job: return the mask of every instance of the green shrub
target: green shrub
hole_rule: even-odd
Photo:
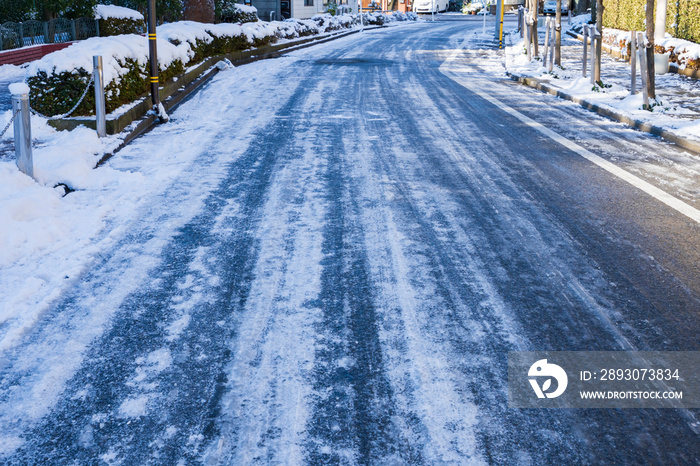
[[[30,90],[30,100],[32,108],[45,115],[50,116],[63,114],[70,110],[82,95],[90,78],[90,73],[82,68],[70,72],[54,73],[49,75],[44,70],[27,79]],[[118,62],[120,66],[128,71],[120,76],[119,82],[113,81],[106,84],[105,91],[105,100],[107,114],[124,105],[136,100],[149,90],[149,64],[139,65],[137,61],[130,59]],[[159,81],[163,83],[184,72],[184,64],[179,60],[175,60],[165,69],[159,71]],[[89,115],[94,114],[94,91],[90,90],[83,101],[71,116]]]
[[[243,11],[239,6],[241,4],[230,2],[223,2],[221,9],[221,22],[236,23],[258,22],[259,19],[256,13]]]
[[[146,28],[144,20],[138,20],[122,18],[108,18],[106,19],[99,19],[99,32],[102,37],[126,34],[141,34],[145,32]]]
[[[675,37],[700,43],[700,0],[678,0],[668,4],[666,27],[666,31]],[[646,0],[606,0],[603,21],[604,27],[626,30],[644,31]]]

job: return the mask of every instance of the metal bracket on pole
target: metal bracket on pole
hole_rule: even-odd
[[[12,94],[12,102],[13,114],[16,115],[14,121],[14,140],[17,166],[22,172],[31,177],[34,178],[33,165],[33,161],[31,141],[31,127],[28,92],[21,94]]]
[[[98,137],[106,137],[106,111],[103,76],[103,67],[102,56],[93,56],[93,64],[95,103],[96,129]]]

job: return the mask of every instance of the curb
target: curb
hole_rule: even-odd
[[[161,88],[161,102],[168,113],[174,110],[188,97],[220,71],[215,65],[219,60],[229,59],[234,66],[238,66],[270,58],[277,58],[284,54],[344,37],[366,30],[379,29],[387,26],[370,26],[363,29],[350,30],[315,38],[307,38],[284,44],[269,46],[238,52],[208,58],[194,69],[196,76],[191,79],[182,88],[182,84],[172,83]],[[120,146],[111,152],[104,154],[97,163],[95,169],[102,165],[133,140],[155,128],[159,123],[157,116],[149,113],[151,106],[150,96],[145,96],[140,103],[136,104],[130,111],[118,118],[126,118],[129,122],[124,122],[120,132],[129,129]],[[70,126],[84,125],[95,128],[95,119],[57,120],[61,122],[71,122]],[[175,88],[174,92],[163,95],[168,88]],[[108,124],[113,122],[117,120],[108,120]]]
[[[542,82],[535,78],[521,76],[506,72],[507,76],[512,80],[555,96],[578,104],[585,108],[598,114],[628,125],[634,128],[662,138],[683,148],[700,155],[700,143],[674,133],[657,126],[638,120],[632,118],[620,112],[613,110],[608,107],[595,104],[586,100],[569,94]]]

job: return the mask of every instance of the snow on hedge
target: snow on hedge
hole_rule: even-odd
[[[80,68],[90,72],[93,67],[93,55],[99,55],[103,56],[103,71],[105,84],[116,81],[128,71],[123,65],[127,59],[131,59],[143,66],[147,65],[149,53],[148,41],[142,36],[133,34],[107,37],[96,37],[77,42],[69,47],[47,55],[41,59],[30,63],[28,70],[28,76],[34,76],[43,71],[49,74],[59,74],[63,72],[72,72]],[[187,53],[188,48],[181,48],[166,40],[159,38],[157,42],[159,68],[164,69],[171,63],[178,59],[185,63],[190,59]]]
[[[149,55],[148,40],[140,34],[123,34],[107,37],[99,37],[77,42],[67,48],[50,54],[30,64],[28,70],[28,81],[32,89],[30,96],[33,105],[39,112],[49,115],[56,115],[68,110],[71,105],[63,105],[77,100],[87,82],[92,66],[93,55],[103,56],[104,76],[108,112],[132,101],[145,90],[148,76],[147,64]],[[169,79],[208,57],[273,43],[280,39],[291,39],[355,27],[360,23],[360,15],[345,15],[333,16],[325,14],[316,16],[310,20],[291,19],[286,21],[207,24],[190,21],[183,21],[161,25],[157,30],[158,66],[163,80]],[[389,14],[363,14],[363,23],[381,25],[393,21],[416,20],[416,15]],[[89,114],[93,108],[84,103],[76,112],[75,116]]]
[[[144,20],[144,16],[140,13],[138,11],[127,8],[114,5],[96,5],[94,8],[95,19],[121,19],[140,20]]]
[[[237,3],[233,4],[233,6],[235,9],[239,10],[244,13],[253,14],[257,14],[258,11],[256,7],[251,6]]]

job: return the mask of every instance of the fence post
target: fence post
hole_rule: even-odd
[[[95,20],[95,25],[96,37],[100,37],[99,24],[99,20]]]
[[[106,120],[105,101],[103,77],[103,69],[102,56],[93,56],[93,67],[95,100],[96,129],[98,137],[106,137]]]
[[[637,54],[636,35],[637,35],[636,31],[631,31],[630,48],[630,54],[631,76],[631,89],[630,94],[635,96],[636,92],[636,58]]]
[[[29,108],[28,89],[26,85],[22,86],[16,86],[12,91],[12,111],[16,116],[14,122],[14,141],[17,165],[20,171],[33,178],[33,162],[31,142],[31,128]]]
[[[75,20],[71,20],[71,28],[72,40],[74,41],[78,40],[77,33],[76,23]]]
[[[49,31],[48,22],[44,22],[43,24],[44,34],[44,39],[43,43],[46,44],[52,43],[51,42],[49,38]]]
[[[1,29],[0,32],[0,51],[3,50],[4,50],[3,43],[3,35]]]
[[[20,41],[19,48],[24,47],[24,40],[23,25],[20,21],[19,26],[19,35]]]

